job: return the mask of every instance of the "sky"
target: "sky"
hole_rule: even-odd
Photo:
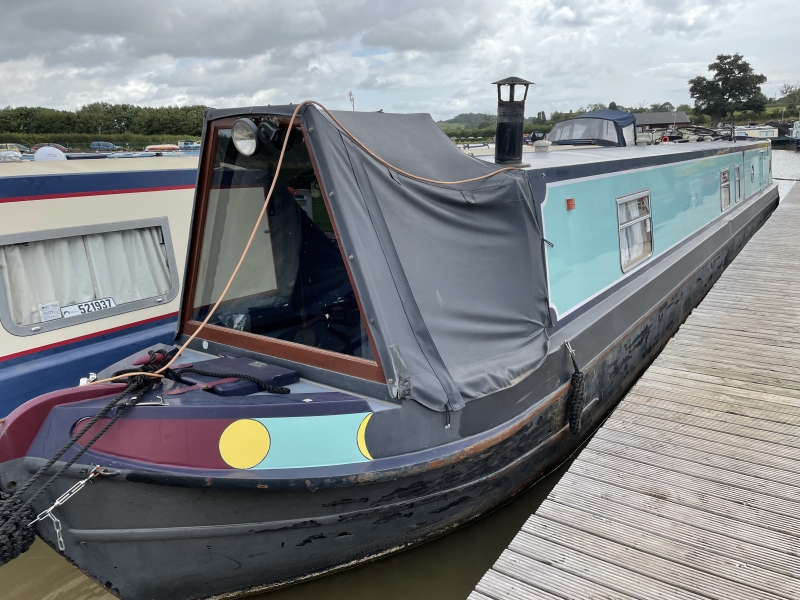
[[[513,75],[536,82],[529,94],[525,115],[571,109],[596,102],[634,106],[659,102],[690,103],[687,80],[706,73],[717,54],[739,53],[769,79],[762,89],[769,96],[777,95],[782,83],[800,83],[800,53],[796,49],[800,7],[799,0],[258,0],[125,0],[0,0],[0,106],[44,106],[70,110],[95,101],[153,106],[199,104],[222,107],[293,103],[312,98],[333,109],[351,108],[348,91],[354,94],[356,110],[429,113],[439,120],[464,112],[496,112],[496,91],[490,82]]]

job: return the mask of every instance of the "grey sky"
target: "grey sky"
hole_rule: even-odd
[[[800,54],[795,50],[800,4],[797,0],[433,0],[267,0],[247,2],[236,0],[129,0],[125,2],[77,0],[0,0],[0,106],[34,105],[73,109],[83,104],[100,101],[153,105],[202,103],[217,107],[318,100],[332,108],[349,108],[347,92],[353,90],[357,109],[431,113],[438,119],[462,112],[495,111],[495,92],[489,82],[514,74],[537,82],[529,96],[527,113],[575,108],[588,103],[613,101],[626,105],[667,101],[677,104],[689,101],[687,79],[705,72],[717,54],[739,52],[769,79],[763,91],[774,96],[782,83],[800,82]]]

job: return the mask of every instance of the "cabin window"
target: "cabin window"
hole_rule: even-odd
[[[592,118],[576,118],[555,125],[548,136],[548,140],[552,142],[560,142],[564,143],[577,140],[587,140],[599,145],[619,145],[619,139],[614,121]]]
[[[735,165],[735,201],[737,202],[741,201],[741,172],[740,165]]]
[[[652,226],[649,190],[617,198],[617,212],[619,227],[621,265],[622,271],[626,272],[652,255],[653,248],[652,233]]]
[[[720,171],[720,188],[721,206],[721,210],[724,211],[730,207],[730,172],[727,168]]]
[[[67,230],[34,234],[16,234],[0,238],[0,319],[7,330],[18,335],[26,335],[54,329],[168,302],[177,294],[176,276],[169,267],[174,263],[166,219],[151,219],[108,230],[108,226]]]
[[[374,358],[360,310],[340,249],[339,244],[301,129],[295,128],[270,203],[249,252],[223,301],[209,322],[219,327],[370,360]],[[262,207],[274,175],[280,149],[266,142],[251,156],[244,156],[237,151],[231,139],[231,129],[215,129],[214,164],[207,200],[194,296],[192,320],[202,321],[219,298],[239,259]]]

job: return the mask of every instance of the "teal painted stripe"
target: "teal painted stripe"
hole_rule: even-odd
[[[252,469],[274,469],[312,467],[368,462],[367,458],[359,451],[357,438],[359,426],[369,413],[355,413],[351,414],[304,417],[268,418],[255,418],[266,427],[270,436],[270,449],[264,460]]]
[[[720,187],[720,170],[730,168],[731,206],[735,203],[734,165],[740,165],[742,173],[743,200],[771,183],[768,171],[769,149],[761,150],[731,153],[680,163],[549,185],[543,211],[545,236],[555,247],[547,249],[551,301],[561,317],[624,277],[620,262],[619,234],[616,199],[643,190],[650,190],[653,227],[653,258],[706,225],[721,214]],[[566,198],[575,198],[576,210],[566,211]],[[751,165],[756,171],[751,183]]]

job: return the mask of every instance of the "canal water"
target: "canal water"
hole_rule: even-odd
[[[568,462],[505,506],[470,525],[431,542],[395,555],[362,566],[298,585],[250,597],[259,600],[383,600],[464,600],[483,575],[493,564],[526,520],[539,506],[569,466]],[[84,575],[38,539],[29,551],[0,569],[0,597],[4,600],[114,600],[114,596]],[[783,198],[800,177],[800,151],[774,150],[773,173]]]

